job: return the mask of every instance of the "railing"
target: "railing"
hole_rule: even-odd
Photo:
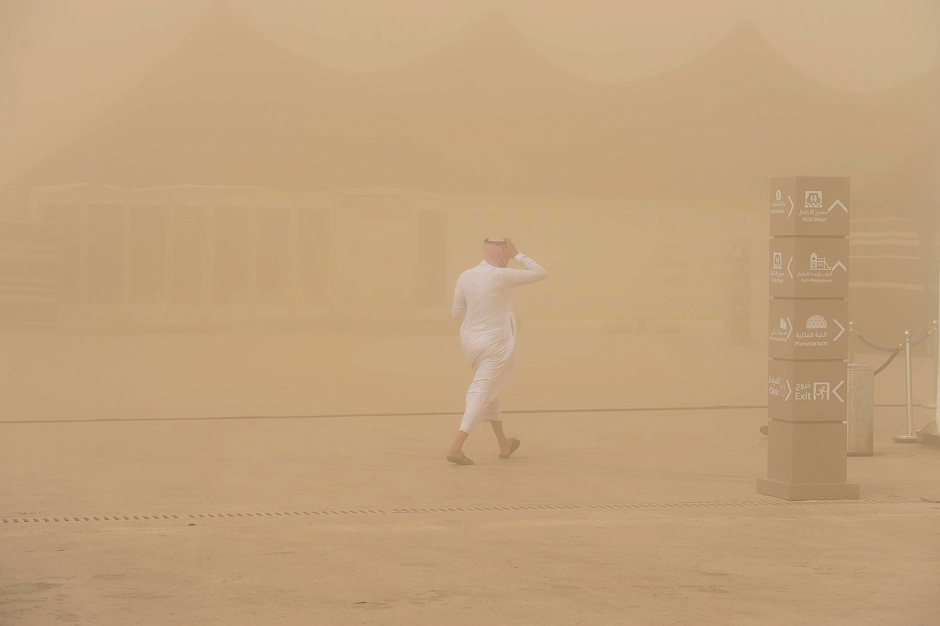
[[[874,375],[877,375],[890,365],[902,350],[905,352],[906,372],[906,392],[907,432],[893,438],[896,443],[906,443],[915,442],[919,440],[914,431],[913,406],[913,372],[911,350],[938,332],[938,321],[934,319],[932,328],[916,341],[912,341],[913,333],[909,330],[904,331],[904,339],[894,348],[887,348],[873,343],[857,332],[854,327],[854,322],[849,322],[849,332],[866,346],[881,352],[891,353],[885,362],[878,368],[874,370]],[[935,362],[935,377],[940,369],[940,348],[934,350]],[[925,404],[923,408],[936,409],[936,404],[931,405]],[[850,349],[850,361],[852,361],[854,351]]]

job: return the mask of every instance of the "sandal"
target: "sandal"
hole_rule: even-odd
[[[515,438],[511,438],[512,444],[509,452],[505,455],[501,454],[499,456],[500,459],[507,459],[518,449],[521,444],[520,440]]]
[[[449,462],[459,465],[473,465],[474,462],[464,454],[462,452],[460,457],[457,457],[448,455],[446,458]]]

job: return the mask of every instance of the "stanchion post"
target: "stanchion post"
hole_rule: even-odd
[[[937,340],[936,348],[937,348],[935,376],[935,383],[936,385],[934,399],[934,425],[940,434],[940,329],[936,320],[934,323]]]
[[[848,364],[854,363],[854,321],[848,321],[848,332],[847,336],[848,348]]]
[[[912,365],[911,350],[911,346],[912,332],[908,329],[905,333],[904,345],[906,366],[906,398],[907,420],[907,433],[902,435],[895,436],[893,440],[898,443],[906,443],[917,442],[918,438],[914,432],[913,421]]]
[[[934,340],[931,344],[934,358],[934,381],[940,381],[940,328],[938,328],[938,320],[933,321],[932,331],[934,335]],[[937,410],[937,404],[939,393],[933,397],[933,401],[929,404],[924,405],[924,408],[932,410]],[[940,383],[938,383],[938,388],[940,388]]]

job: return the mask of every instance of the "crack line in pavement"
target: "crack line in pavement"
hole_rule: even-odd
[[[342,418],[403,417],[462,416],[464,411],[439,411],[433,412],[365,413],[350,413],[299,415],[212,416],[121,418],[55,419],[35,420],[0,420],[0,424],[42,424],[136,422],[169,421],[210,421],[233,420],[314,419]],[[677,411],[739,410],[758,409],[766,409],[767,405],[713,405],[709,406],[645,407],[564,409],[530,409],[502,410],[501,414],[530,414],[638,412]]]
[[[917,499],[863,500],[822,500],[790,501],[778,500],[770,501],[690,502],[656,503],[568,505],[552,504],[479,507],[412,508],[332,510],[248,513],[184,514],[88,516],[26,516],[2,518],[2,524],[37,523],[137,521],[183,521],[199,519],[257,518],[293,516],[319,516],[365,514],[444,513],[454,512],[574,510],[610,509],[625,510],[695,507],[701,508],[762,506],[767,507],[844,504],[870,505],[875,504],[937,504],[940,500],[922,498]]]
[[[462,416],[464,411],[440,411],[434,412],[376,413],[348,413],[305,415],[265,415],[243,416],[211,416],[115,418],[59,419],[16,420],[0,420],[0,425],[96,423],[151,422],[225,421],[234,420],[271,420],[280,419],[289,420],[343,418],[429,417],[440,416]],[[502,410],[501,414],[557,414],[580,413],[632,413],[655,412],[706,411],[731,410],[753,410],[768,409],[767,405],[710,405],[705,406],[639,407],[609,408],[526,409]],[[906,404],[875,404],[874,408],[906,408]],[[921,408],[923,404],[913,404],[912,407]]]

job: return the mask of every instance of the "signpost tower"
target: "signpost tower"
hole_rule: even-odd
[[[849,179],[841,177],[795,177],[770,180],[770,256],[769,260],[770,300],[768,387],[768,478],[757,480],[757,492],[789,500],[859,498],[859,485],[846,483],[846,393],[848,346],[847,325],[849,205]]]

